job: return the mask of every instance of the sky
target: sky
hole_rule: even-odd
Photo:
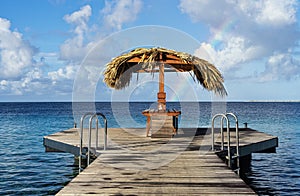
[[[140,101],[155,101],[157,90],[157,77],[143,74],[135,77],[128,88],[122,91],[118,91],[108,88],[103,82],[103,73],[105,66],[112,58],[137,47],[147,46],[164,47],[190,53],[214,64],[221,72],[225,80],[224,84],[228,93],[226,101],[283,101],[300,100],[300,66],[299,1],[292,0],[160,0],[54,0],[0,0],[0,101]],[[200,101],[219,99],[212,93],[207,91],[185,74],[166,74],[166,89],[168,101]]]

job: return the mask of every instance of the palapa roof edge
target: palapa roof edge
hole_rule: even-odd
[[[191,71],[193,79],[198,81],[206,90],[212,91],[222,96],[226,96],[227,92],[223,84],[224,80],[222,75],[218,69],[212,64],[205,60],[184,52],[180,52],[173,50],[162,48],[137,48],[129,52],[113,58],[110,62],[106,64],[106,68],[104,72],[104,81],[109,87],[117,89],[122,89],[129,85],[133,72],[137,71],[137,69],[145,69],[154,70],[154,68],[160,60],[161,54],[168,55],[172,55],[179,58],[183,64],[180,68],[184,71]],[[135,57],[139,57],[140,61],[136,64],[133,65],[127,62]],[[190,65],[188,70],[184,70],[184,65]],[[192,70],[190,70],[191,66],[192,66]],[[139,66],[135,66],[138,64]]]

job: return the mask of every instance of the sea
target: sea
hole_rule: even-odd
[[[147,102],[113,103],[108,102],[86,103],[56,102],[42,102],[32,103],[18,102],[14,103],[6,102],[0,102],[0,195],[54,195],[79,173],[73,155],[65,153],[46,153],[43,144],[43,137],[47,135],[71,128],[75,123],[79,124],[80,114],[91,109],[103,113],[108,120],[108,127],[144,127],[146,119],[140,112],[146,109],[156,107],[154,103]],[[169,102],[166,107],[179,109],[183,112],[179,120],[179,127],[211,127],[211,118],[216,113],[231,112],[237,115],[240,127],[247,123],[248,127],[279,137],[279,145],[276,153],[266,153],[252,154],[251,166],[245,174],[245,180],[258,195],[300,195],[300,102],[209,102],[189,103]]]

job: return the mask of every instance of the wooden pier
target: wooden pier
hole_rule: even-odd
[[[99,139],[99,145],[98,149],[93,148],[93,153],[98,157],[57,194],[59,195],[83,195],[87,194],[108,195],[209,195],[257,195],[246,183],[219,158],[215,151],[211,151],[211,133],[209,128],[179,128],[177,135],[172,138],[155,138],[145,137],[145,128],[108,128],[108,148],[105,152],[103,149],[103,132],[100,128]],[[240,131],[240,147],[239,149],[241,158],[251,155],[251,153],[266,152],[275,152],[275,149],[278,145],[278,138],[249,128],[242,128]],[[44,145],[47,152],[67,152],[79,157],[79,129],[74,128],[60,132],[44,137]],[[88,130],[84,128],[83,143],[87,147],[87,134]],[[220,138],[217,133],[215,146],[220,146]],[[235,144],[234,130],[232,130],[232,144]],[[91,146],[96,147],[95,141],[93,138]],[[95,139],[95,129],[91,134]]]

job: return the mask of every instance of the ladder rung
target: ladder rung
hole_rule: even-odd
[[[234,155],[229,158],[234,159],[239,158],[239,156],[235,155]],[[225,157],[228,161],[228,156],[226,156]]]
[[[240,170],[240,168],[235,169],[232,171],[236,172],[239,172]]]

